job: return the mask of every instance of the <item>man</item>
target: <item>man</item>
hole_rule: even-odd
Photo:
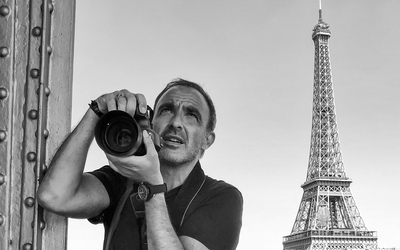
[[[236,188],[222,181],[218,181],[206,176],[201,168],[199,160],[207,149],[214,143],[215,137],[214,131],[216,120],[215,109],[211,99],[199,84],[179,79],[168,84],[156,99],[154,107],[153,130],[161,136],[162,148],[157,152],[148,131],[143,130],[143,140],[146,150],[145,155],[122,157],[106,154],[110,164],[91,173],[83,173],[88,149],[94,138],[94,129],[100,114],[115,110],[122,110],[134,117],[135,112],[146,113],[147,101],[142,94],[133,94],[126,90],[118,91],[100,96],[91,106],[77,126],[58,149],[38,190],[38,198],[41,205],[51,211],[65,216],[77,218],[88,218],[93,222],[103,222],[105,227],[104,249],[124,250],[129,249],[235,249],[238,242],[241,225],[243,202],[241,194]]]

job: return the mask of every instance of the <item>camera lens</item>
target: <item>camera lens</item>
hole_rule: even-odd
[[[107,126],[104,135],[105,142],[106,146],[116,152],[121,153],[125,152],[131,149],[134,145],[137,140],[138,136],[138,132],[135,126],[124,119],[119,118],[118,121],[110,121]]]
[[[133,141],[131,133],[130,131],[126,129],[122,129],[119,133],[116,134],[116,136],[115,140],[119,146],[123,148],[128,146],[131,145],[134,140]]]
[[[118,156],[125,156],[142,153],[140,151],[142,143],[142,133],[141,129],[138,124],[128,113],[121,111],[110,111],[101,118],[96,126],[95,131],[95,137],[97,142],[101,149],[107,153]]]

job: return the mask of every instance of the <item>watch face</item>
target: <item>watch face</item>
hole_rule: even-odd
[[[138,188],[138,198],[141,200],[147,200],[147,198],[149,194],[149,190],[144,184],[140,184]]]

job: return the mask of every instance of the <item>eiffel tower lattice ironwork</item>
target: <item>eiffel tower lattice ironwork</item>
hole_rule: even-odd
[[[322,12],[320,7],[318,24],[314,27],[312,36],[315,46],[314,79],[312,120],[312,129],[309,162],[306,181],[301,187],[304,191],[296,218],[290,235],[283,237],[283,250],[330,250],[377,249],[377,237],[375,231],[368,231],[360,214],[350,190],[351,181],[346,175],[342,159],[339,141],[334,100],[328,41],[331,35],[328,24],[322,20]]]

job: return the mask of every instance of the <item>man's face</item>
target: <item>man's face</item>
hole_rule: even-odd
[[[159,156],[161,163],[178,166],[182,164],[191,162],[195,160],[197,161],[200,156],[202,151],[208,148],[214,142],[214,132],[207,132],[206,128],[210,117],[208,105],[205,99],[200,92],[193,88],[184,86],[175,86],[165,92],[158,102],[153,119],[153,128],[162,138],[163,146],[159,152]]]

